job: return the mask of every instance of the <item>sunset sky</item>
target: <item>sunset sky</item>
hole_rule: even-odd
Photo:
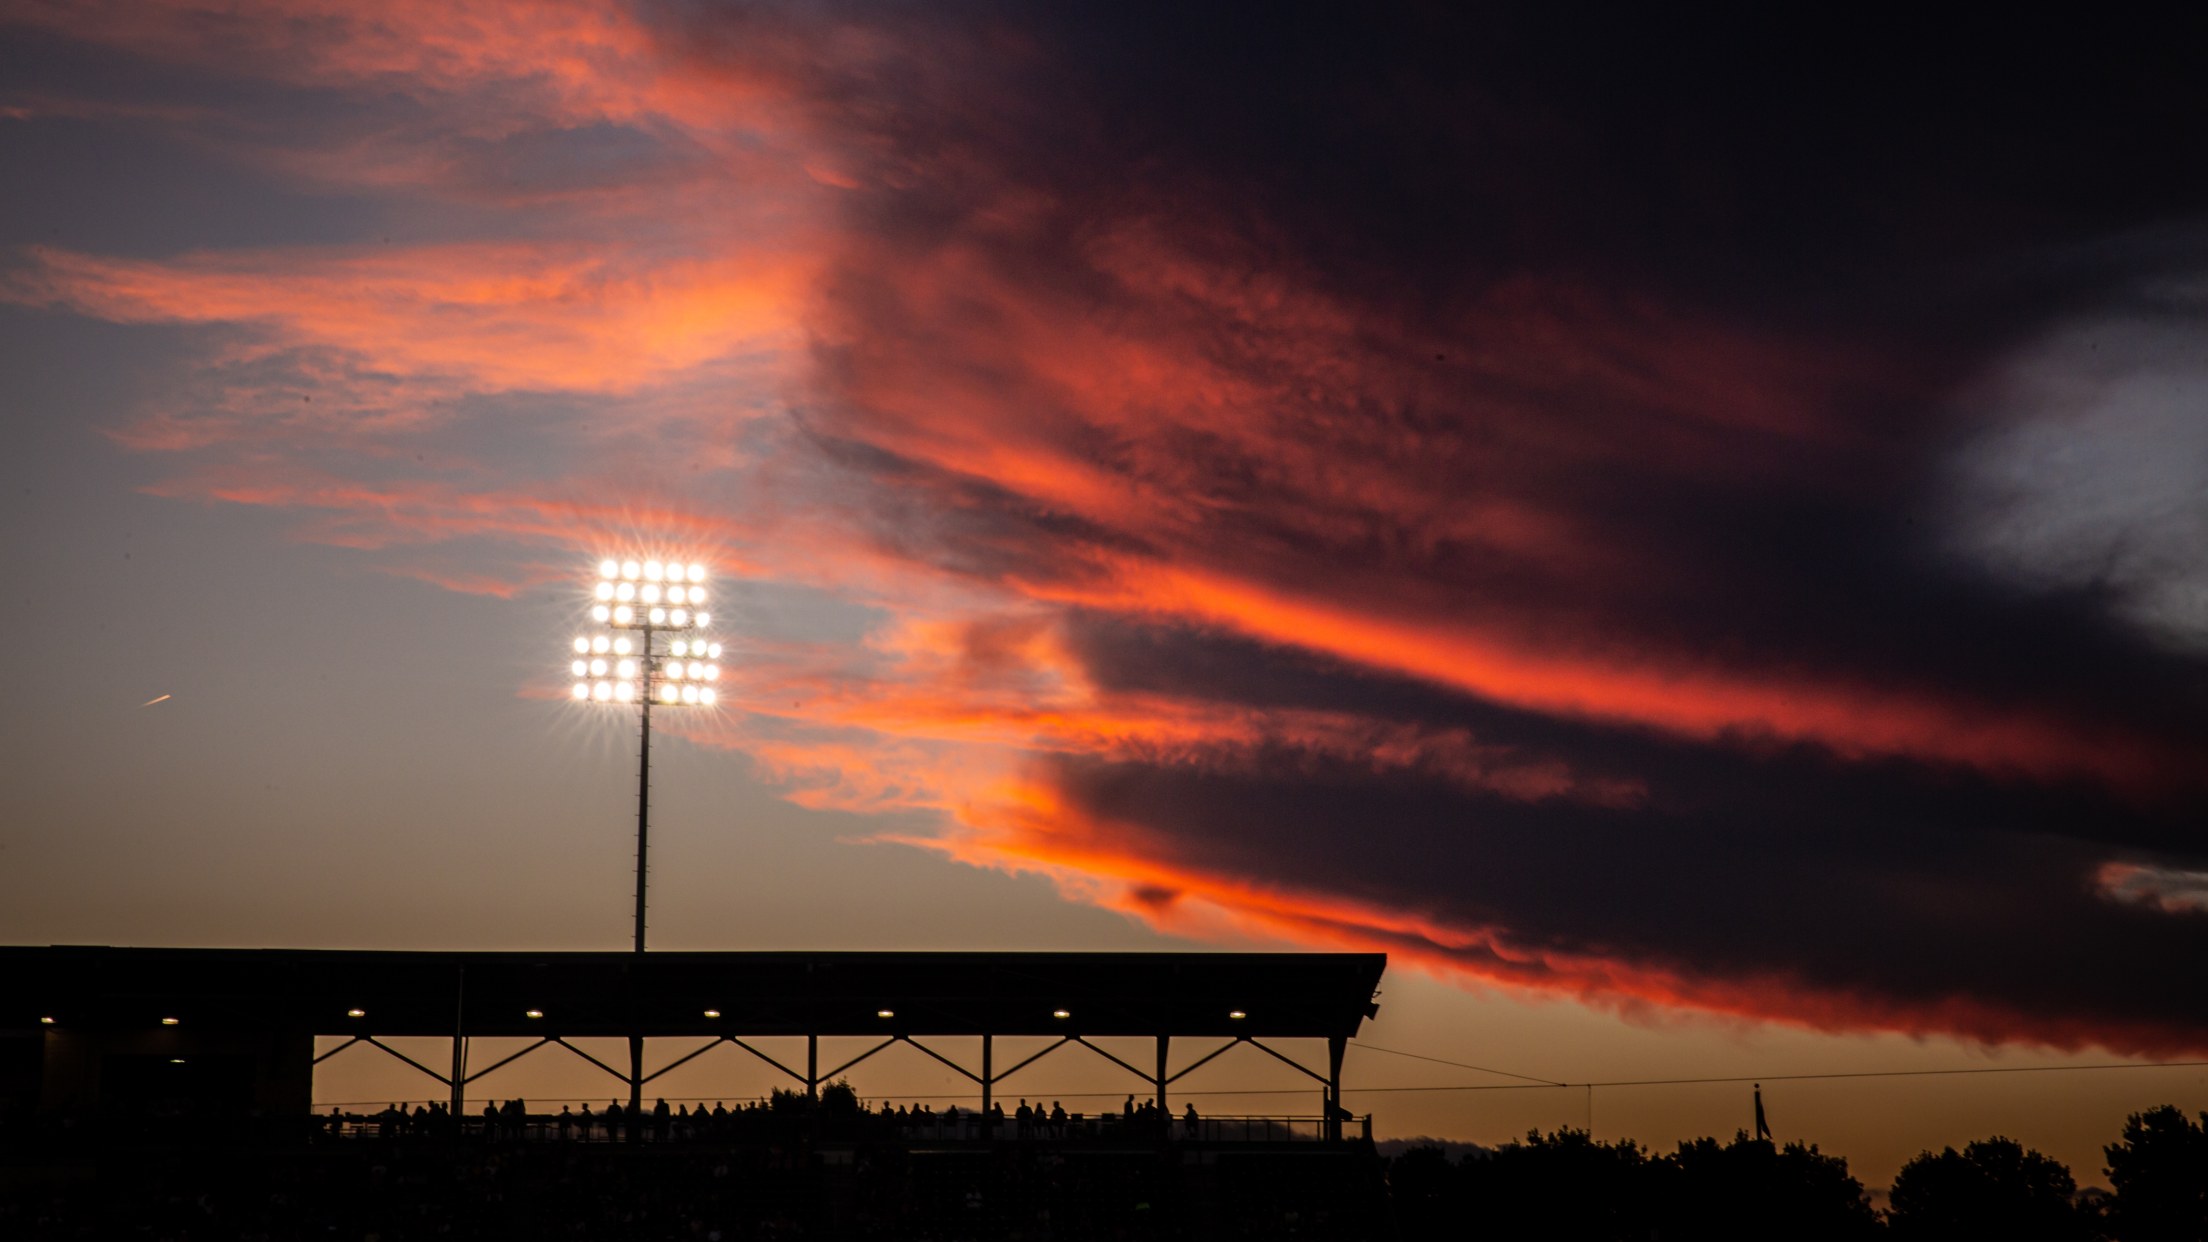
[[[711,563],[726,654],[721,707],[668,721],[655,754],[653,944],[669,948],[1343,948],[1391,954],[1373,1045],[1568,1082],[2208,1059],[2208,76],[2208,25],[2102,14],[1939,27],[1856,10],[1700,19],[1667,7],[623,3],[618,0],[0,0],[0,529],[8,638],[0,784],[0,942],[358,947],[625,948],[633,866],[634,720],[566,700],[566,661],[599,556],[659,553]],[[2092,1180],[2127,1110],[2208,1103],[2208,1076],[2188,1068],[1766,1085],[1780,1137],[1820,1141],[1879,1185],[1914,1151],[2007,1132]],[[1352,1095],[1380,1132],[1485,1142],[1565,1123],[1658,1144],[1748,1125],[1744,1084]],[[1511,1080],[1360,1049],[1351,1086],[1500,1086]],[[1254,1063],[1214,1085],[1283,1086]]]

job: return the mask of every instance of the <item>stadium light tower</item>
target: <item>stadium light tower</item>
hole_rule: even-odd
[[[572,642],[572,698],[579,703],[638,708],[641,741],[637,804],[637,849],[633,949],[640,954],[646,949],[649,771],[652,710],[715,706],[721,646],[702,633],[710,622],[705,565],[678,561],[605,559],[598,566],[590,617],[604,632],[578,635]],[[642,1035],[631,1035],[630,1108],[641,1105]]]
[[[653,708],[713,707],[721,647],[701,633],[710,622],[705,565],[675,561],[606,559],[599,564],[590,618],[611,632],[576,636],[572,643],[572,697],[576,702],[638,707],[641,738],[638,795],[634,951],[646,950],[649,763]]]

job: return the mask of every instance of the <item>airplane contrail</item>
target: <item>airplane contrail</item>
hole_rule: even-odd
[[[140,706],[143,707],[150,706],[167,700],[173,697],[171,694],[163,694],[147,701]]]

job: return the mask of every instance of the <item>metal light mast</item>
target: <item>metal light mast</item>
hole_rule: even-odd
[[[710,622],[705,565],[677,561],[608,559],[599,563],[590,618],[611,632],[580,635],[573,640],[572,697],[576,702],[637,707],[640,721],[640,757],[637,806],[637,851],[633,949],[640,954],[646,950],[649,772],[652,710],[660,708],[713,707],[721,646],[701,633]],[[641,1104],[642,1035],[631,1035],[630,1109]]]

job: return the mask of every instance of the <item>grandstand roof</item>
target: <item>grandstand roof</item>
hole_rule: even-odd
[[[68,1026],[127,1028],[171,1017],[196,1029],[285,1029],[327,1034],[422,1035],[656,1035],[1203,1035],[1267,1037],[1349,1037],[1367,1016],[1386,960],[1381,954],[1018,952],[411,952],[295,949],[55,947],[0,947],[0,1026],[22,1029],[48,1017]]]

